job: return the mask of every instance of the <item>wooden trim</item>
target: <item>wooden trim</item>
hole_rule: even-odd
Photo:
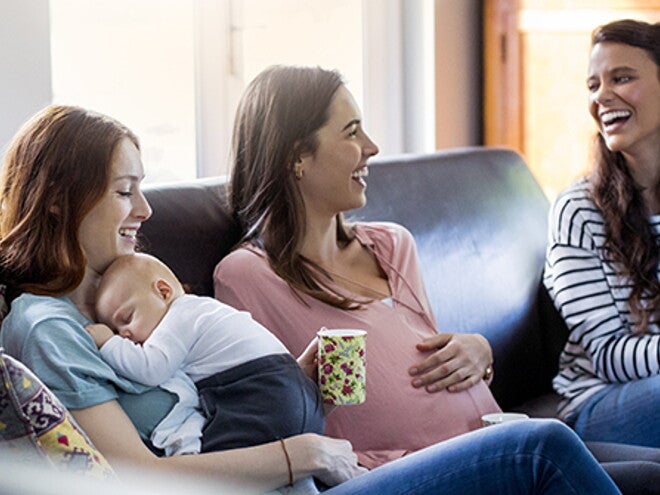
[[[520,52],[520,36],[518,30],[518,1],[484,0],[484,144],[488,145],[509,147],[521,153],[523,148],[522,123]]]

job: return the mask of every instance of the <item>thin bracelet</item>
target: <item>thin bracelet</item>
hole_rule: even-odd
[[[288,486],[290,487],[293,486],[293,479],[292,466],[291,462],[290,457],[286,448],[285,443],[283,439],[280,439],[281,446],[285,456],[287,464],[289,480]]]

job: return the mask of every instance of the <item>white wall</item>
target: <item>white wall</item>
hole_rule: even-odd
[[[0,154],[4,155],[6,146],[21,124],[38,110],[51,103],[50,46],[48,0],[0,0]]]

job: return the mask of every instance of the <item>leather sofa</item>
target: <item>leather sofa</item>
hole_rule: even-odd
[[[520,410],[537,417],[554,416],[558,397],[551,390],[551,378],[556,373],[558,356],[568,333],[541,284],[545,245],[547,201],[520,156],[508,150],[487,148],[466,148],[425,155],[410,155],[373,160],[368,181],[368,205],[348,216],[365,220],[393,220],[406,226],[416,237],[428,293],[441,331],[480,332],[488,338],[495,352],[495,373],[491,389],[504,410]],[[239,233],[226,204],[226,179],[219,177],[146,187],[146,195],[154,210],[153,218],[142,226],[143,248],[166,261],[193,293],[213,295],[212,272],[216,264],[239,241]],[[176,478],[157,476],[140,471],[133,480],[123,468],[121,487],[113,479],[95,482],[81,471],[76,455],[94,450],[93,445],[64,442],[40,443],[42,421],[32,421],[41,409],[24,408],[15,390],[26,385],[21,363],[7,364],[9,358],[0,351],[0,400],[0,419],[9,421],[9,444],[0,436],[0,472],[12,470],[15,480],[3,494],[20,485],[20,493],[53,493],[52,486],[74,487],[108,494],[117,486],[122,493],[143,493],[168,483],[168,487],[186,486],[185,492],[207,493],[208,487],[202,480],[177,473]],[[625,495],[655,493],[660,482],[657,449],[643,449],[617,444],[588,444]],[[27,462],[26,453],[11,446],[16,443],[39,454],[41,462]],[[214,493],[236,493],[235,487],[214,485]],[[53,394],[32,378],[26,382],[46,395]],[[72,460],[73,472],[60,459]],[[60,416],[69,415],[65,408],[56,408]],[[60,466],[61,473],[43,470]],[[45,402],[55,405],[55,398]],[[18,439],[11,436],[20,430]]]
[[[348,213],[348,219],[394,221],[407,227],[416,238],[427,290],[440,331],[481,333],[490,341],[494,352],[494,377],[491,388],[502,409],[523,411],[535,417],[554,417],[558,397],[552,392],[551,381],[557,370],[558,356],[568,332],[541,283],[546,239],[548,201],[521,157],[513,151],[493,148],[471,147],[426,154],[405,155],[372,159],[367,182],[367,207]],[[213,177],[170,184],[145,186],[145,193],[154,211],[153,216],[142,228],[143,249],[161,258],[194,293],[213,296],[212,272],[218,261],[229,252],[239,239],[239,232],[226,203],[226,177]]]

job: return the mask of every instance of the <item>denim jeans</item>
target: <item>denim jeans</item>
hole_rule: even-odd
[[[660,421],[658,421],[658,411],[660,403],[660,374],[651,377],[619,384],[611,384],[604,389],[596,393],[586,401],[576,415],[567,419],[567,423],[586,441],[614,442],[639,445],[650,447],[660,448]]]
[[[554,420],[525,420],[487,427],[453,438],[391,462],[324,492],[325,495],[362,494],[394,495],[467,494],[476,495],[587,494],[620,494],[619,490],[573,431],[561,422]]]

